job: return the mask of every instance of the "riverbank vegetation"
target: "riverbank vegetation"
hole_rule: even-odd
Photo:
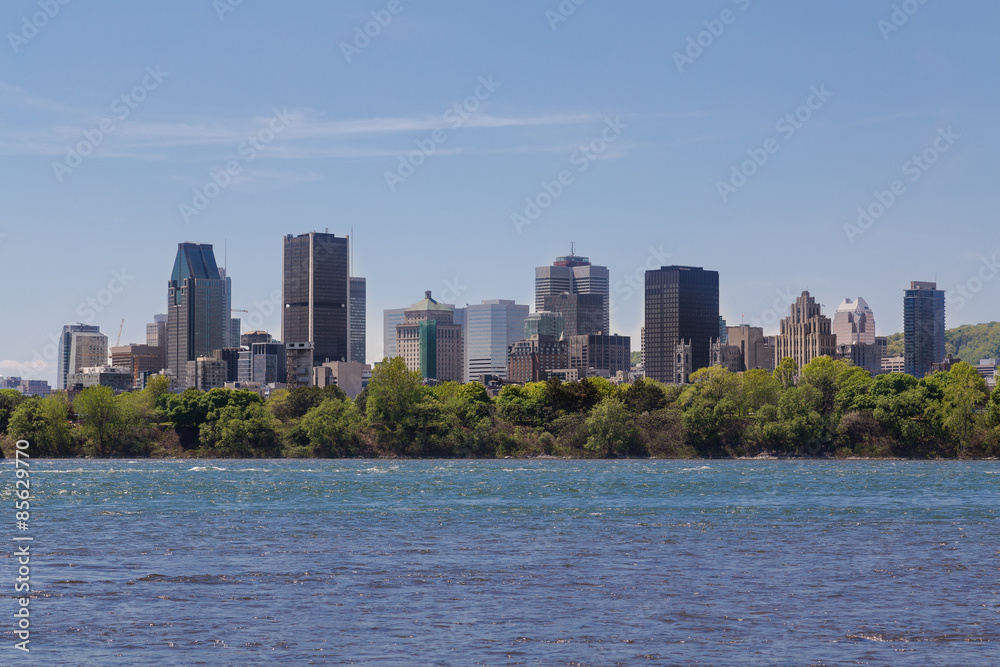
[[[548,456],[583,458],[626,457],[728,457],[765,455],[826,457],[987,458],[1000,456],[1000,390],[990,391],[974,367],[964,363],[919,380],[901,373],[876,376],[842,361],[819,356],[801,369],[786,357],[772,374],[758,369],[737,375],[717,366],[694,372],[689,386],[675,387],[644,379],[622,387],[600,378],[564,383],[557,380],[506,387],[492,400],[482,385],[447,383],[428,388],[398,357],[376,366],[369,386],[352,402],[336,387],[277,390],[265,401],[253,392],[219,389],[169,394],[165,378],[153,378],[145,390],[115,396],[108,387],[85,388],[70,405],[60,393],[47,398],[26,398],[11,390],[0,390],[0,446],[11,457],[16,440],[29,440],[33,457],[450,457],[473,458]]]

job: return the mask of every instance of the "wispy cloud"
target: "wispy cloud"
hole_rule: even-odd
[[[32,95],[20,88],[0,83],[0,110],[33,111],[39,115],[12,125],[10,120],[0,121],[0,155],[63,155],[68,147],[81,140],[85,131],[98,126],[103,118],[110,118],[115,125],[113,135],[98,156],[106,158],[164,159],[166,152],[178,149],[226,147],[235,151],[240,144],[266,127],[272,116],[266,115],[238,119],[152,120],[129,118],[123,122],[115,119],[109,110],[103,113],[86,112]],[[281,135],[281,142],[268,147],[273,156],[289,159],[327,158],[350,159],[395,156],[402,150],[367,144],[382,138],[438,130],[457,131],[566,126],[597,122],[602,115],[594,113],[574,113],[531,115],[497,115],[481,112],[464,117],[457,128],[440,115],[365,118],[329,120],[315,110],[295,109],[284,112],[293,119]],[[440,154],[459,153],[461,149],[447,149]]]

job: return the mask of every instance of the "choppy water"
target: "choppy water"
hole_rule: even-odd
[[[7,527],[0,569],[2,664],[312,664],[825,664],[1000,665],[1000,463],[730,461],[726,462],[420,461],[58,461],[33,462],[33,630],[30,656],[12,650],[14,569]],[[1,466],[3,502],[13,524],[12,465]]]

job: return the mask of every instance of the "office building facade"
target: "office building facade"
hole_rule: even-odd
[[[626,372],[630,369],[631,343],[630,337],[626,336],[599,334],[572,336],[566,337],[568,356],[568,368],[577,369],[579,378],[593,376],[610,377],[621,371]]]
[[[645,350],[644,361],[646,377],[665,383],[686,383],[691,372],[710,365],[710,347],[712,340],[719,337],[719,275],[717,271],[706,270],[700,267],[668,266],[647,271],[645,275],[645,311],[644,320]],[[689,357],[689,362],[678,365],[676,357],[679,344]]]
[[[366,358],[366,279],[362,277],[349,277],[349,303],[348,310],[350,330],[349,351],[349,361],[365,364]]]
[[[480,304],[469,305],[466,309],[465,336],[465,355],[467,360],[465,382],[475,382],[480,375],[491,375],[501,378],[507,378],[508,348],[513,342],[522,339],[529,310],[528,305],[519,305],[510,300],[485,300]]]
[[[510,345],[508,353],[508,381],[515,383],[539,382],[547,380],[554,370],[567,368],[569,364],[568,347],[566,340],[558,340],[550,336],[540,335],[533,337],[529,340],[516,341]]]
[[[561,313],[563,317],[565,337],[600,333],[609,333],[603,329],[605,297],[597,294],[585,294],[564,293],[555,295],[546,295],[543,300],[545,311]]]
[[[610,333],[610,281],[607,267],[591,264],[589,258],[575,255],[574,251],[569,256],[557,257],[552,266],[535,267],[535,312],[552,309],[545,306],[545,297],[566,293],[586,295],[596,295],[602,297],[602,309],[598,326],[591,331],[583,331],[567,335],[580,335],[599,332]]]
[[[349,291],[348,269],[349,239],[326,233],[311,232],[297,236],[286,235],[283,240],[282,285],[282,340],[286,343],[313,342],[315,364],[327,361],[346,361],[349,355],[349,318],[348,313]]]
[[[67,388],[68,376],[85,367],[93,368],[107,365],[108,359],[108,337],[101,333],[98,326],[78,324],[64,326],[59,340],[56,379],[56,390],[63,390]]]
[[[225,303],[224,282],[217,267],[212,246],[207,244],[180,243],[168,285],[166,341],[166,369],[182,387],[193,386],[194,379],[188,376],[188,362],[207,356],[224,347],[224,341],[228,338],[229,314],[224,311]]]
[[[812,359],[819,356],[829,356],[833,358],[837,356],[837,340],[832,331],[832,321],[822,314],[822,307],[806,290],[790,306],[790,314],[781,320],[779,327],[780,332],[776,339],[776,358],[777,362],[787,357],[792,358],[797,364],[800,371]]]
[[[419,371],[424,379],[430,380],[464,382],[464,325],[454,323],[454,308],[433,300],[431,292],[427,291],[424,299],[405,310],[405,322],[396,326],[397,356],[402,356],[408,369]]]

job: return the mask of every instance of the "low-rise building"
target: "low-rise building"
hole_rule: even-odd
[[[137,344],[121,346],[115,346],[111,348],[111,366],[130,369],[133,376],[132,388],[142,388],[142,378],[144,374],[157,373],[163,369],[164,351],[161,347]]]
[[[367,385],[367,380],[371,375],[371,365],[358,362],[327,362],[312,369],[313,374],[311,379],[314,386],[321,387],[335,385],[341,388],[350,399],[356,398]]]
[[[628,371],[631,364],[630,336],[590,334],[586,335],[570,336],[566,339],[568,348],[569,362],[568,367],[578,369],[580,377],[609,377],[619,371]]]
[[[131,369],[111,366],[83,367],[76,372],[68,375],[66,388],[78,391],[93,386],[103,386],[108,387],[119,393],[131,391],[133,384],[133,377]]]
[[[537,335],[528,340],[513,342],[508,351],[508,378],[511,382],[518,383],[536,382],[547,380],[553,369],[564,369],[568,367],[568,347],[565,340],[558,340],[550,336]]]
[[[299,342],[297,343],[286,343],[287,385],[291,388],[313,386],[314,342]]]
[[[880,366],[880,373],[884,374],[889,373],[905,373],[905,357],[901,355],[900,356],[884,357],[881,359]]]

